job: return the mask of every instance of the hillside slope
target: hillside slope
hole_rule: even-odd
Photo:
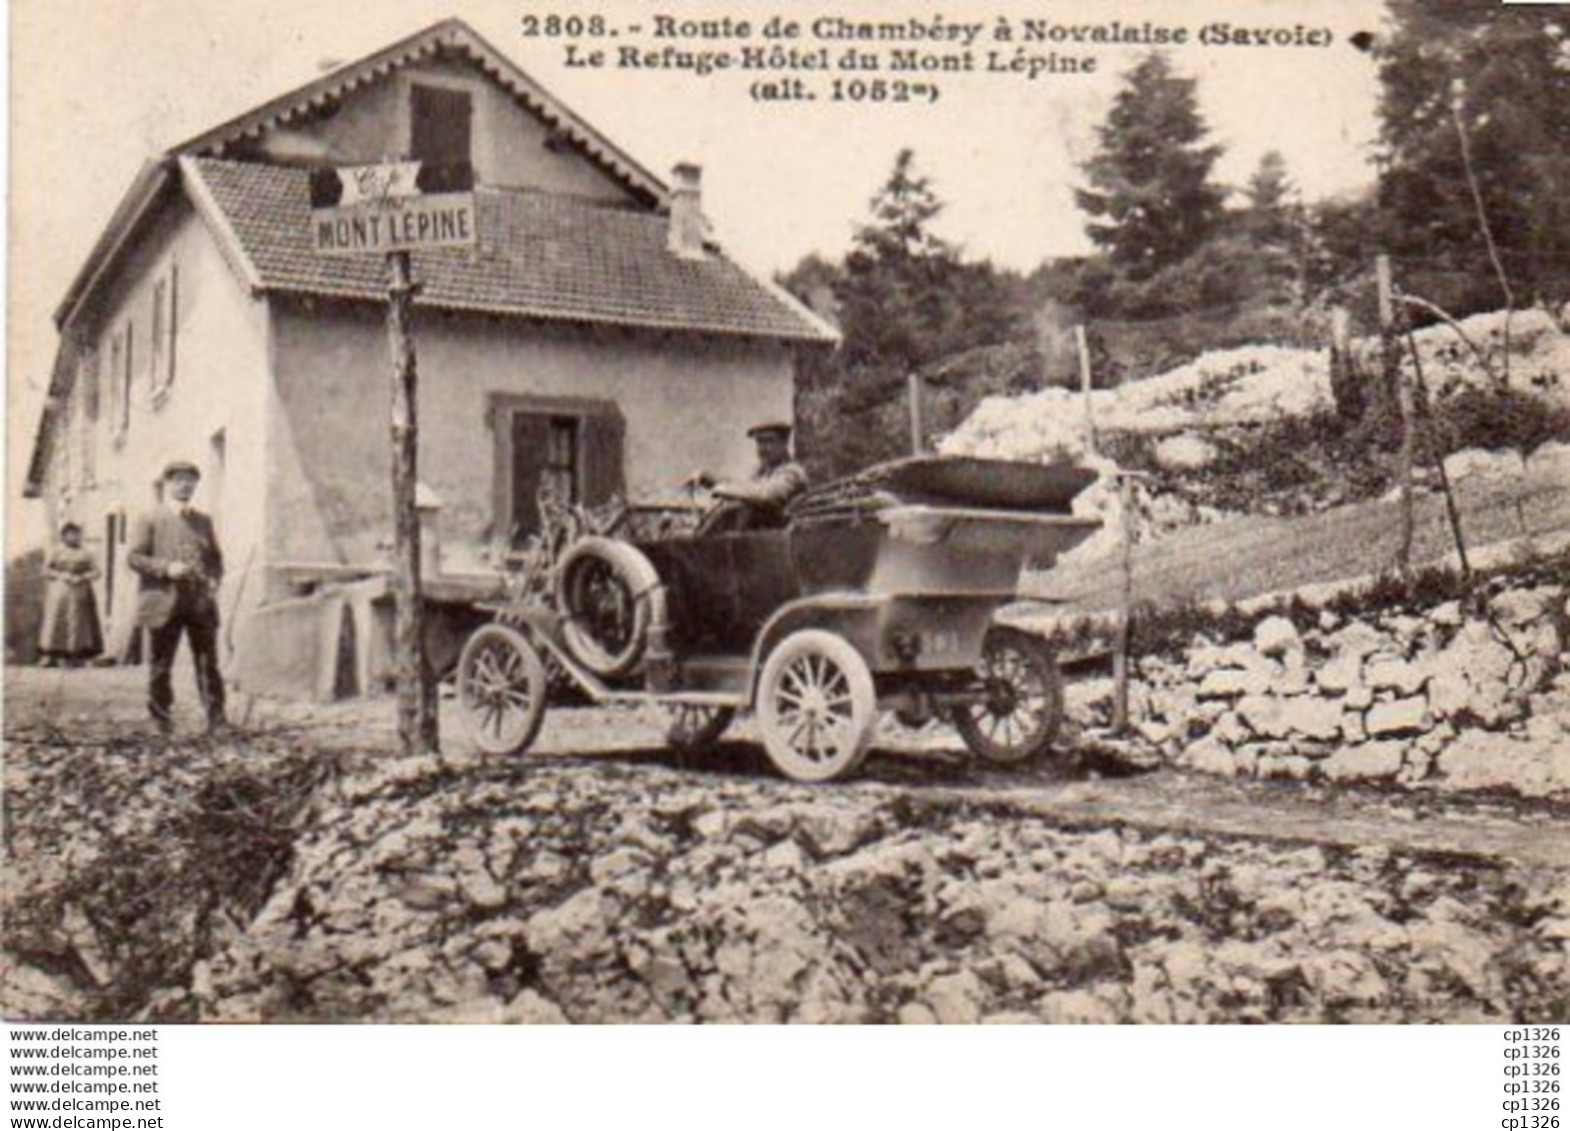
[[[1077,460],[1100,468],[1104,477],[1076,501],[1075,511],[1102,519],[1104,531],[1063,561],[1052,582],[1056,594],[1093,608],[1110,602],[1125,519],[1112,476],[1120,467],[1145,473],[1135,488],[1136,600],[1230,599],[1388,569],[1395,561],[1400,512],[1393,498],[1399,468],[1399,429],[1389,417],[1349,422],[1338,416],[1331,392],[1328,352],[1263,344],[1216,350],[1153,378],[1089,394],[1090,433],[1084,394],[1060,388],[987,399],[939,445],[945,453],[1038,461]],[[1570,527],[1565,495],[1570,478],[1570,334],[1545,310],[1477,315],[1458,326],[1432,326],[1415,335],[1430,408],[1421,418],[1414,559],[1437,559],[1453,549],[1433,461],[1437,452],[1451,451],[1444,464],[1457,485],[1465,538],[1473,545]],[[1363,372],[1373,372],[1372,341],[1355,343]]]

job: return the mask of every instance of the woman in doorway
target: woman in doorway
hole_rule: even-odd
[[[48,583],[39,646],[42,666],[76,666],[100,654],[104,645],[92,582],[101,576],[92,554],[82,547],[82,529],[78,524],[69,522],[62,526],[60,533],[61,544],[48,558],[46,574]]]

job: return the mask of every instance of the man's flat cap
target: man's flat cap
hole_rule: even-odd
[[[166,480],[178,474],[185,474],[198,479],[202,476],[200,470],[194,463],[187,460],[174,460],[167,463],[163,469],[162,478]]]
[[[747,430],[747,436],[755,439],[764,435],[777,435],[788,438],[792,432],[792,424],[785,422],[774,421],[757,424]]]

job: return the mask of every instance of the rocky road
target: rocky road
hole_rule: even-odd
[[[1290,1020],[1563,1021],[1570,1017],[1570,810],[1546,801],[1216,779],[1169,770],[1136,773],[1125,750],[1081,739],[1062,774],[978,768],[948,736],[889,729],[857,781],[822,788],[778,781],[744,728],[700,764],[660,748],[658,714],[624,710],[554,711],[535,755],[506,762],[479,758],[454,737],[442,758],[394,758],[388,702],[255,706],[234,741],[150,744],[141,733],[139,672],[7,672],[5,991],[7,1016],[253,1020],[1119,1022]]]

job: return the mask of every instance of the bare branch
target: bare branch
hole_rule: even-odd
[[[1486,353],[1466,332],[1456,318],[1437,305],[1426,299],[1397,291],[1394,297],[1401,303],[1424,310],[1438,317],[1451,328],[1466,346],[1473,352],[1479,363],[1496,383],[1508,383],[1508,376],[1501,378]],[[1508,335],[1505,346],[1508,350]]]

